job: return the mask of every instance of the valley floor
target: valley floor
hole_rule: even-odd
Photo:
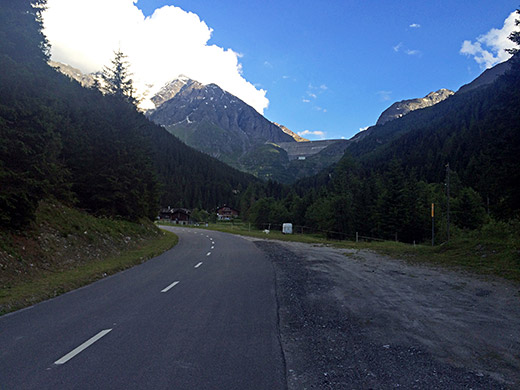
[[[327,246],[264,240],[249,238],[271,258],[276,272],[281,337],[287,363],[287,378],[290,389],[315,388],[325,389],[368,388],[386,389],[393,388],[445,389],[462,388],[485,389],[517,388],[520,384],[520,284],[491,277],[481,277],[430,266],[409,264],[364,250],[335,249]]]

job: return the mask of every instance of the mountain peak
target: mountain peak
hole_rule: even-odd
[[[376,124],[381,125],[392,120],[397,119],[407,114],[412,111],[432,106],[446,99],[454,94],[453,91],[443,88],[429,94],[422,98],[419,98],[399,101],[393,104],[381,114]]]
[[[197,81],[193,80],[186,76],[181,74],[176,78],[167,83],[150,99],[154,104],[157,109],[160,106],[165,102],[171,99],[177,95],[177,94],[186,89],[200,89],[205,88],[203,84]]]

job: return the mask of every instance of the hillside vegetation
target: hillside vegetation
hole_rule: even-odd
[[[117,216],[131,220],[156,217],[160,205],[213,208],[223,203],[234,204],[238,203],[234,192],[256,179],[188,147],[159,126],[152,124],[128,101],[115,95],[103,94],[96,89],[86,89],[48,65],[48,45],[43,35],[39,7],[46,3],[41,0],[34,5],[25,0],[3,5],[0,14],[0,64],[2,71],[0,75],[0,200],[0,225],[9,228],[21,228],[32,221],[39,201],[51,197],[69,205],[73,205],[96,215]]]
[[[42,300],[50,298],[142,262],[172,247],[176,242],[176,236],[166,234],[158,229],[149,221],[145,219],[138,223],[108,218],[98,218],[56,202],[42,201],[36,211],[35,220],[23,232],[12,232],[0,231],[0,314],[33,304]]]

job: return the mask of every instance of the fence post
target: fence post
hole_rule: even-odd
[[[356,232],[356,243],[358,243],[358,232]]]

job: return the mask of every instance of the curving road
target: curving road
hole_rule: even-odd
[[[173,249],[141,265],[99,281],[90,285],[20,311],[0,317],[0,389],[144,389],[286,389],[284,360],[279,338],[274,272],[271,263],[253,243],[232,235],[195,229],[169,228],[179,236],[179,244]]]

